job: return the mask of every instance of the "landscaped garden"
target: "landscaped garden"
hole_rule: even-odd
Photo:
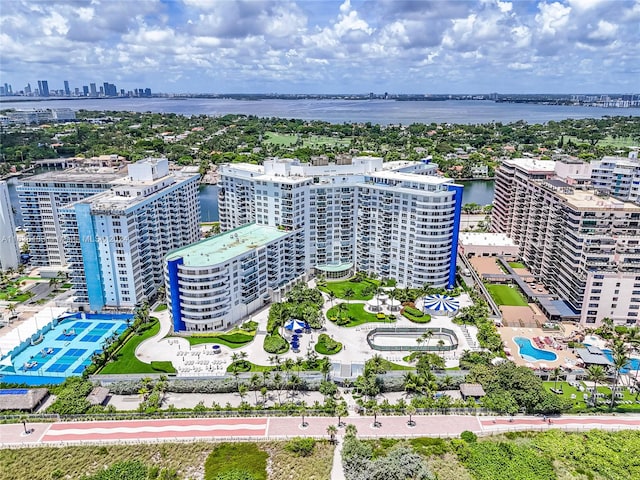
[[[151,373],[175,373],[175,369],[170,361],[154,361],[149,364],[141,361],[135,356],[135,350],[142,342],[158,334],[160,330],[160,322],[156,319],[152,319],[152,321],[140,327],[140,331],[136,333],[133,332],[121,347],[114,354],[114,359],[105,365],[98,373],[103,374]]]
[[[342,343],[335,340],[326,334],[320,334],[317,342],[315,346],[315,351],[323,355],[331,355],[339,353],[343,347]]]
[[[334,322],[338,325],[348,327],[352,327],[371,322],[385,322],[389,323],[395,321],[395,315],[386,315],[383,313],[373,314],[365,311],[364,309],[365,305],[361,303],[341,303],[331,308],[327,312],[327,316],[330,321]]]
[[[205,335],[203,334],[193,335],[186,338],[191,346],[203,344],[215,344],[224,345],[231,348],[239,348],[244,346],[253,341],[255,332],[248,332],[241,330],[235,330],[225,333],[218,333]]]
[[[371,300],[382,283],[380,281],[371,279],[361,276],[357,276],[352,279],[344,281],[334,282],[327,281],[325,282],[319,282],[318,288],[322,291],[328,294],[332,294],[337,298],[352,300]]]
[[[514,262],[508,262],[508,265],[513,268],[516,269],[522,269],[526,268],[526,266],[525,264],[521,262],[517,262],[513,261]]]
[[[426,314],[414,307],[410,306],[406,306],[402,308],[401,313],[404,317],[415,323],[426,323],[430,322],[431,318],[430,314]]]
[[[486,287],[497,305],[510,306],[526,306],[529,305],[517,286],[506,285],[502,284],[485,284]]]

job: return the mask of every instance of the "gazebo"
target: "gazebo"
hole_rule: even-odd
[[[435,294],[424,297],[424,312],[431,315],[446,315],[451,316],[455,314],[460,306],[459,301],[452,297],[440,294]]]

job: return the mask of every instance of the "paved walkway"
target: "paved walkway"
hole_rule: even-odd
[[[301,417],[246,417],[242,418],[209,418],[77,422],[40,423],[26,424],[33,432],[25,436],[23,424],[10,424],[0,425],[0,448],[19,445],[78,444],[141,442],[216,440],[284,439],[299,436],[308,436],[327,439],[326,427],[337,422],[335,417],[305,417],[307,426],[302,427]],[[561,429],[572,431],[580,431],[592,429],[618,430],[623,429],[640,429],[640,415],[618,416],[572,416],[551,418],[551,422],[540,417],[515,417],[512,421],[504,417],[485,417],[450,415],[413,416],[416,426],[408,427],[406,416],[378,416],[379,427],[373,427],[373,417],[346,417],[344,423],[356,425],[359,438],[432,436],[441,437],[459,436],[462,431],[469,430],[481,435],[499,433],[508,431]]]
[[[264,351],[263,345],[268,320],[269,306],[251,314],[249,319],[258,322],[258,331],[254,340],[242,348],[234,349],[221,345],[221,353],[213,355],[210,344],[191,346],[185,338],[177,337],[164,338],[171,332],[171,322],[168,310],[151,313],[160,320],[161,328],[158,334],[139,345],[136,351],[137,358],[146,363],[153,361],[171,361],[180,376],[192,377],[197,376],[222,376],[230,364],[234,353],[246,352],[248,360],[259,365],[271,365],[270,358],[274,356]],[[428,325],[415,324],[396,312],[397,321],[393,323],[383,322],[373,322],[354,327],[341,327],[326,319],[324,332],[315,331],[300,336],[300,346],[298,354],[291,350],[279,356],[281,361],[305,356],[308,351],[313,350],[320,333],[325,333],[344,344],[344,349],[337,354],[330,356],[331,361],[345,364],[362,363],[377,353],[391,361],[403,364],[402,358],[408,352],[377,352],[371,349],[366,340],[367,333],[377,327],[423,327],[434,328],[443,327],[453,329],[458,336],[459,346],[457,351],[445,354],[446,363],[448,367],[458,366],[458,356],[465,350],[470,348],[459,326],[454,324],[448,316],[434,316]],[[321,311],[325,319],[327,312],[333,305],[347,301],[336,298],[332,303],[326,294],[322,294],[326,302]],[[463,295],[461,307],[471,303],[468,297]],[[468,328],[475,337],[476,331],[474,326]],[[350,303],[366,303],[365,301],[351,300]]]

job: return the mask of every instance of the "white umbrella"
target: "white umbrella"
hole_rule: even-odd
[[[455,298],[440,294],[436,294],[424,297],[424,309],[439,312],[446,312],[448,313],[457,311],[459,308],[459,301]]]

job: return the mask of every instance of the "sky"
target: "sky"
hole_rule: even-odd
[[[559,0],[555,1],[447,0],[346,0],[340,1],[316,0],[0,0],[0,83],[11,83],[14,91],[47,79],[50,89],[63,89],[63,81],[68,79],[72,88],[107,81],[127,90],[146,86],[159,93],[402,93],[431,94],[452,93],[640,93],[640,0]]]

